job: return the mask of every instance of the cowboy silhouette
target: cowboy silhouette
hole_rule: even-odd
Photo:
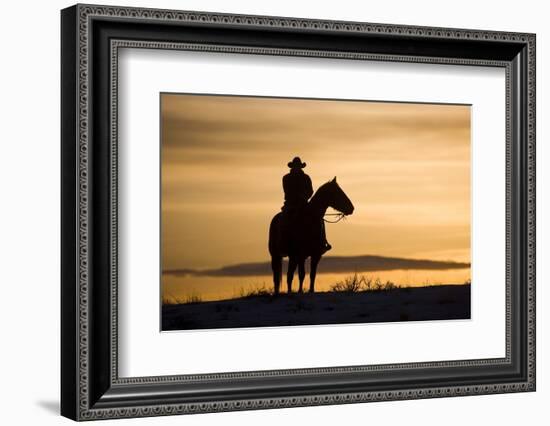
[[[306,167],[306,163],[301,161],[300,157],[294,157],[292,161],[287,164],[291,171],[283,176],[282,182],[284,193],[284,204],[282,208],[283,215],[282,232],[283,247],[287,245],[291,235],[295,234],[299,231],[300,217],[309,199],[313,194],[312,179],[302,170]],[[326,239],[326,233],[323,219],[321,219],[321,239],[320,243],[322,248],[323,253],[332,248]]]

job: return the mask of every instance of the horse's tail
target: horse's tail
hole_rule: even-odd
[[[278,295],[281,281],[282,269],[282,258],[281,251],[279,246],[280,242],[279,230],[281,213],[277,213],[273,218],[270,225],[269,232],[269,237],[268,246],[271,257],[271,265],[273,274],[274,290],[274,294]]]
[[[279,246],[280,244],[280,231],[281,213],[277,213],[273,218],[270,224],[269,231],[268,249],[271,256],[281,256],[281,251]]]
[[[271,256],[271,263],[273,278],[274,290],[274,294],[278,296],[280,287],[282,274],[282,257],[276,254]]]

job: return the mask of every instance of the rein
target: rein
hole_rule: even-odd
[[[323,221],[327,223],[337,223],[343,219],[345,219],[345,217],[346,215],[342,213],[327,213],[323,216],[335,216],[339,217],[335,220],[333,221],[328,220],[323,217]]]

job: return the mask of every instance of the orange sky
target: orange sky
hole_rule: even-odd
[[[328,239],[334,247],[330,255],[355,255],[366,254],[470,262],[470,106],[241,97],[162,94],[161,98],[162,146],[162,269],[211,268],[237,263],[268,261],[267,238],[269,222],[283,203],[281,177],[288,172],[287,162],[297,155],[307,162],[306,172],[313,180],[314,189],[335,176],[342,188],[354,203],[355,213],[344,222],[327,226]]]

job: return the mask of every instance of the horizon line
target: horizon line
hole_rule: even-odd
[[[322,258],[323,272],[328,273],[361,272],[390,270],[425,269],[435,270],[458,269],[471,268],[471,262],[459,262],[452,260],[439,260],[423,259],[374,255],[354,255],[352,256],[327,256]],[[251,262],[230,264],[215,268],[198,269],[192,268],[176,268],[161,270],[162,274],[175,275],[218,276],[241,276],[262,275],[271,274],[270,263],[267,259],[266,261]],[[282,261],[287,264],[287,258]]]

